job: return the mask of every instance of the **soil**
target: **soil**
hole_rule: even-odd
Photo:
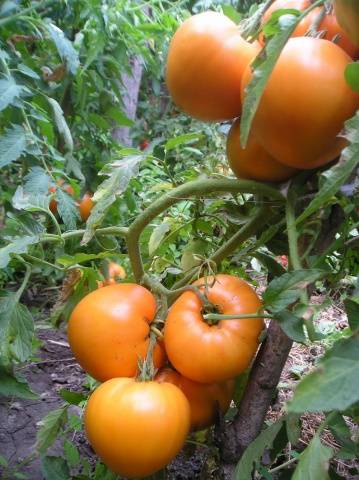
[[[36,361],[23,367],[22,371],[32,388],[39,396],[39,400],[9,400],[0,402],[0,454],[7,459],[11,468],[4,469],[0,478],[8,480],[24,479],[35,480],[43,480],[40,459],[33,455],[38,424],[48,412],[60,407],[64,402],[59,395],[60,389],[65,389],[77,392],[85,392],[86,376],[71,354],[64,331],[44,328],[37,332],[41,343]],[[215,462],[215,450],[209,446],[198,447],[193,440],[167,469],[167,473],[162,478],[169,480],[215,480],[219,478]],[[279,393],[268,414],[268,420],[274,420],[282,413],[283,403],[290,398],[293,388],[301,376],[314,366],[318,358],[323,352],[323,347],[319,345],[306,346],[295,344],[282,375]],[[330,329],[341,329],[347,327],[345,315],[339,306],[332,306],[321,315],[321,321]],[[92,467],[96,462],[96,458],[81,430],[71,434],[71,441],[78,449],[82,458],[86,458]],[[303,448],[308,444],[321,420],[320,415],[304,415],[303,419],[301,441]],[[359,462],[351,461],[339,461],[333,466],[343,479],[359,480]],[[58,441],[48,450],[47,455],[63,456],[62,444]],[[337,448],[335,441],[329,432],[324,432],[322,440],[333,448]],[[81,416],[81,409],[76,406],[70,406],[71,415]]]

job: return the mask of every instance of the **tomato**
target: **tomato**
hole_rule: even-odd
[[[258,337],[264,326],[263,319],[251,319],[221,320],[217,325],[210,325],[205,322],[202,314],[203,306],[202,302],[194,292],[189,291],[182,294],[171,307],[164,328],[164,338],[166,351],[170,361],[177,371],[189,379],[203,383],[209,383],[227,380],[235,377],[248,367],[258,347]],[[261,301],[255,292],[245,281],[230,275],[221,274],[214,277],[207,277],[208,290],[206,292],[209,301],[216,306],[222,314],[255,314],[261,306]],[[204,284],[205,279],[201,279],[194,283],[198,286]],[[203,285],[200,291],[204,292]]]
[[[208,384],[198,383],[187,378],[174,370],[169,368],[165,368],[158,373],[155,380],[159,382],[167,382],[176,385],[185,395],[190,405],[191,417],[191,428],[193,431],[200,430],[207,428],[215,423],[219,411],[224,415],[227,411],[234,393],[235,384],[235,380],[228,380],[224,382]]]
[[[90,293],[81,300],[72,312],[68,325],[68,335],[70,346],[78,362],[91,376],[100,381],[104,381],[117,376],[133,376],[137,374],[139,358],[145,358],[149,343],[150,324],[153,320],[156,312],[156,302],[154,297],[148,290],[141,286],[129,283],[122,283],[103,287]],[[157,344],[154,350],[154,363],[157,368],[161,367],[164,362],[165,355],[161,346]]]
[[[97,388],[88,401],[84,416],[85,430],[88,440],[97,454],[108,467],[118,474],[127,478],[145,477],[159,470],[169,463],[182,448],[190,427],[190,408],[187,400],[179,388],[169,383],[160,383],[152,381],[141,382],[128,378],[113,378]]]
[[[316,29],[325,33],[322,38],[329,40],[335,39],[336,43],[352,57],[357,57],[359,50],[353,43],[345,32],[338,23],[336,16],[332,13],[327,13]],[[262,20],[262,24],[265,24],[270,18],[275,11],[282,9],[295,9],[302,12],[312,5],[310,0],[276,0],[265,13]],[[298,37],[303,36],[310,30],[311,26],[316,20],[321,13],[321,7],[317,7],[310,12],[298,25],[293,33],[292,37]],[[264,43],[263,36],[261,36],[259,41],[263,44]]]
[[[336,158],[346,144],[345,138],[338,137],[346,120],[353,116],[359,105],[359,95],[352,91],[345,81],[344,72],[351,59],[341,48],[329,41],[307,37],[297,37],[289,40],[283,50],[266,86],[252,124],[252,132],[257,141],[266,151],[280,162],[296,168],[311,169],[328,163]],[[242,95],[245,96],[245,89],[252,76],[252,71],[248,68],[242,81]]]
[[[252,134],[250,136],[246,148],[242,149],[240,142],[240,119],[237,119],[233,124],[229,132],[227,139],[227,157],[231,168],[238,178],[255,180],[259,181],[278,182],[286,180],[293,176],[298,170],[279,163],[262,148],[256,141]]]
[[[359,5],[358,0],[334,0],[334,8],[336,17],[339,24],[344,30],[355,45],[359,48]]]
[[[144,150],[149,146],[150,142],[148,139],[144,139],[139,145],[140,150]]]
[[[117,283],[116,279],[118,278],[123,279],[126,277],[126,272],[124,268],[120,265],[115,262],[109,262],[108,269],[108,278],[107,278],[103,281],[96,282],[98,283],[98,288],[103,288],[101,287],[108,285],[115,284]]]
[[[94,203],[92,199],[92,195],[89,192],[85,193],[78,205],[80,215],[83,221],[86,221],[90,215],[91,211],[94,206]]]
[[[240,35],[237,25],[223,14],[208,11],[192,16],[183,23],[176,32],[171,42],[167,61],[166,78],[167,87],[175,104],[190,116],[205,121],[216,121],[235,118],[241,113],[240,85],[243,72],[248,64],[258,54],[259,48],[245,41]]]
[[[57,185],[70,195],[74,197],[74,190],[72,186],[67,184],[64,185],[64,181],[62,179],[58,180]],[[54,198],[50,200],[49,207],[50,211],[55,215],[57,214],[57,205],[58,203]],[[49,193],[55,193],[58,187],[54,186],[48,188]]]

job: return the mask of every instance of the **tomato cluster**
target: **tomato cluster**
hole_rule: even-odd
[[[155,321],[157,308],[155,296],[143,286],[131,283],[110,284],[91,292],[78,303],[71,315],[68,326],[68,337],[71,348],[80,365],[97,380],[104,383],[90,396],[85,413],[85,429],[91,445],[104,462],[114,471],[126,477],[140,477],[151,474],[168,464],[183,446],[188,432],[209,427],[215,422],[219,414],[225,414],[233,397],[235,383],[234,378],[248,367],[258,347],[258,337],[264,326],[261,318],[246,318],[221,320],[215,324],[206,323],[204,314],[207,310],[232,315],[256,314],[261,307],[261,302],[252,288],[245,281],[233,276],[221,274],[214,277],[207,277],[194,282],[198,292],[190,291],[183,293],[171,307],[165,320],[163,336],[150,350],[150,336],[151,324]],[[153,359],[154,367],[159,371],[154,378],[138,379],[140,361]],[[142,447],[138,448],[138,429],[142,432]],[[171,366],[164,367],[169,359]]]
[[[77,203],[79,211],[80,216],[83,221],[86,221],[90,215],[92,208],[94,207],[94,203],[92,199],[92,195],[87,191],[83,196]],[[58,185],[49,187],[49,193],[55,194],[58,188],[60,188],[72,197],[76,194],[72,186],[68,184],[65,184],[63,179],[60,179],[56,184]],[[58,212],[58,203],[55,197],[50,200],[49,207],[50,211],[56,216]]]
[[[334,13],[328,13],[322,17],[321,7],[315,8],[300,22],[284,48],[268,81],[256,112],[246,148],[240,146],[240,123],[238,119],[234,122],[227,138],[227,155],[231,168],[239,178],[276,182],[286,180],[302,169],[311,169],[328,164],[338,156],[346,143],[340,135],[345,121],[353,115],[359,106],[359,95],[352,90],[346,82],[344,74],[346,67],[359,53],[357,36],[350,33],[349,15],[341,17],[344,2],[337,1],[336,10],[340,20],[340,26]],[[191,117],[206,121],[230,120],[240,116],[248,85],[253,78],[252,63],[267,39],[261,34],[258,42],[249,43],[241,37],[238,27],[226,16],[215,12],[205,12],[193,16],[184,22],[175,33],[170,46],[167,63],[166,78],[168,88],[174,102]],[[280,9],[295,9],[302,12],[311,5],[310,0],[276,0],[264,15],[263,25],[269,20],[274,12]],[[313,24],[318,22],[317,29],[323,33],[321,38],[304,36]],[[357,18],[359,13],[356,5]],[[344,31],[341,25],[349,32]]]

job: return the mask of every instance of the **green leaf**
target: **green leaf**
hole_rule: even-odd
[[[66,462],[63,458],[52,456],[47,456],[42,459],[41,464],[41,471],[43,476],[45,480],[68,480],[71,478],[69,469]]]
[[[303,212],[297,219],[297,223],[301,222],[317,211],[322,206],[332,198],[339,190],[359,163],[359,140],[358,136],[359,126],[359,112],[357,112],[355,116],[346,122],[345,127],[346,133],[345,137],[351,142],[351,145],[343,150],[341,158],[338,164],[325,172],[325,180],[313,199]]]
[[[0,366],[0,395],[8,397],[15,397],[23,399],[34,400],[39,398],[37,394],[31,390],[29,386],[25,380],[19,377],[14,375],[5,369],[4,367]]]
[[[164,147],[166,151],[169,151],[183,144],[193,143],[199,140],[205,136],[203,134],[195,133],[190,133],[186,134],[180,135],[167,141]]]
[[[32,343],[34,335],[34,324],[32,316],[27,307],[19,303],[19,299],[17,293],[9,292],[0,297],[0,336],[1,340],[0,351],[6,357],[13,357],[18,361],[22,362],[28,359],[32,352]]]
[[[20,210],[35,211],[33,212],[40,211],[48,211],[49,198],[43,194],[38,193],[33,193],[25,192],[24,188],[19,186],[16,190],[14,195],[12,199],[12,204],[15,209]]]
[[[292,444],[292,446],[296,445],[299,441],[301,432],[300,415],[291,413],[289,413],[286,417],[286,425],[288,441]]]
[[[100,225],[104,218],[109,207],[115,202],[117,197],[121,195],[126,189],[131,179],[139,173],[139,165],[145,156],[136,154],[129,154],[128,156],[120,160],[115,161],[108,164],[103,174],[107,174],[106,172],[108,171],[109,178],[102,182],[93,196],[93,200],[95,204],[86,223],[86,231],[81,242],[82,246],[86,244],[91,240],[94,235],[95,229]]]
[[[353,456],[354,458],[358,456],[359,452],[359,444],[352,441],[351,436],[351,432],[342,414],[332,412],[328,418],[328,426],[331,432],[341,447],[341,452],[345,451],[345,453]]]
[[[80,459],[80,455],[78,450],[75,445],[74,445],[66,439],[64,443],[64,451],[67,462],[70,467],[74,467],[79,464]]]
[[[44,169],[38,166],[36,166],[31,168],[29,173],[24,177],[25,184],[24,185],[24,193],[34,194],[47,195],[51,180],[49,176]]]
[[[37,80],[40,80],[41,77],[33,70],[26,65],[22,63],[20,63],[17,67],[20,72],[22,73],[26,76]]]
[[[298,24],[302,20],[303,16],[296,17],[291,15],[291,21],[284,30],[279,32],[276,36],[267,40],[265,48],[261,51],[252,64],[252,68],[254,71],[252,80],[247,86],[243,105],[240,128],[241,136],[241,144],[244,148],[246,146],[252,122],[258,107],[267,82],[284,47],[290,37]]]
[[[345,71],[345,78],[347,82],[352,89],[357,92],[359,92],[359,62],[354,62],[356,63],[349,63],[346,68]]]
[[[68,406],[66,405],[58,409],[49,412],[39,423],[39,430],[37,431],[35,448],[39,454],[44,454],[53,444],[59,434],[62,430],[67,420],[68,412]]]
[[[50,104],[52,108],[56,125],[59,132],[63,138],[67,151],[71,153],[73,150],[74,146],[72,137],[71,132],[69,128],[65,119],[64,114],[61,107],[58,102],[54,99],[47,97],[47,99]]]
[[[47,26],[49,33],[55,44],[59,54],[61,58],[66,64],[68,69],[72,74],[76,74],[76,72],[79,66],[79,58],[78,53],[73,46],[72,42],[65,37],[64,32],[55,25],[50,22]]]
[[[277,435],[282,428],[284,419],[282,418],[262,431],[254,441],[248,446],[236,467],[234,475],[234,480],[252,480],[252,474],[255,464],[259,462],[265,450],[271,447]]]
[[[157,249],[159,247],[167,232],[170,231],[170,225],[167,223],[162,223],[153,230],[150,237],[149,242],[149,255],[152,256]]]
[[[65,254],[61,256],[56,259],[57,263],[58,263],[66,267],[67,267],[87,262],[92,260],[99,259],[107,258],[109,254],[107,253],[109,252],[101,252],[98,254],[94,254],[78,253],[72,256],[70,255]]]
[[[304,288],[305,288],[310,284],[322,277],[324,273],[322,270],[316,269],[311,269],[305,270],[303,269],[283,274],[282,276],[278,277],[271,281],[263,295],[263,300],[266,308],[275,313],[279,312],[289,305],[295,302],[300,296]]]
[[[22,154],[25,150],[26,146],[26,141],[25,130],[20,125],[16,125],[11,128],[5,131],[5,134],[0,137],[0,168],[5,166],[17,160]]]
[[[65,389],[61,389],[59,393],[62,398],[68,403],[73,405],[77,405],[82,402],[86,400],[87,400],[87,395],[83,394],[84,393],[73,392]]]
[[[347,314],[349,325],[351,329],[353,332],[358,330],[359,328],[359,299],[349,299],[349,298],[344,301],[345,309]]]
[[[61,189],[57,189],[57,209],[60,217],[63,221],[65,225],[67,230],[76,230],[76,220],[80,218],[79,211],[77,206],[73,198],[69,194],[65,192]]]
[[[227,5],[223,4],[222,7],[223,13],[234,22],[237,23],[239,23],[242,17],[242,15],[231,5]]]
[[[306,343],[306,338],[303,327],[303,320],[292,312],[288,310],[283,310],[275,314],[275,318],[279,323],[282,329],[286,334],[290,338],[294,341],[300,343]]]
[[[291,480],[328,480],[329,478],[328,474],[329,462],[334,453],[332,449],[323,445],[317,435],[315,436],[308,446],[300,456],[298,464]]]
[[[337,410],[343,411],[351,406],[359,400],[359,384],[358,380],[359,362],[359,335],[356,334],[349,338],[341,340],[334,344],[333,348],[329,350],[316,369],[302,380],[295,390],[293,399],[288,406],[289,411],[298,413],[307,411],[312,412]]]
[[[205,240],[196,238],[190,241],[184,249],[182,254],[180,266],[184,272],[188,271],[202,263],[201,257],[205,257],[206,252],[208,244]]]
[[[18,238],[13,238],[9,244],[5,246],[0,248],[0,268],[4,268],[8,265],[11,260],[11,254],[20,254],[28,252],[28,246],[38,243],[39,239],[39,235],[32,235],[30,236],[26,236]]]
[[[269,272],[274,276],[278,276],[283,275],[286,271],[280,263],[279,263],[271,256],[270,255],[258,252],[254,252],[253,256],[263,265],[267,268],[268,272]]]
[[[22,91],[22,86],[18,85],[12,77],[8,77],[10,78],[0,79],[0,111],[4,110],[8,106],[13,103],[15,99],[19,97]]]
[[[127,117],[122,111],[115,107],[110,107],[106,112],[106,116],[116,121],[119,126],[123,126],[132,127],[135,123],[135,122]]]

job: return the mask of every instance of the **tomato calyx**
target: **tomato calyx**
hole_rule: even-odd
[[[204,320],[208,325],[213,325],[217,324],[220,320],[219,318],[223,312],[220,306],[212,303],[207,300],[205,304],[203,305],[201,313]]]
[[[139,359],[138,364],[139,374],[136,379],[136,381],[143,382],[147,382],[153,380],[157,372],[157,370],[154,365],[153,356],[154,349],[157,342],[157,337],[152,328],[151,329],[150,338],[148,347],[147,354],[144,360]]]

